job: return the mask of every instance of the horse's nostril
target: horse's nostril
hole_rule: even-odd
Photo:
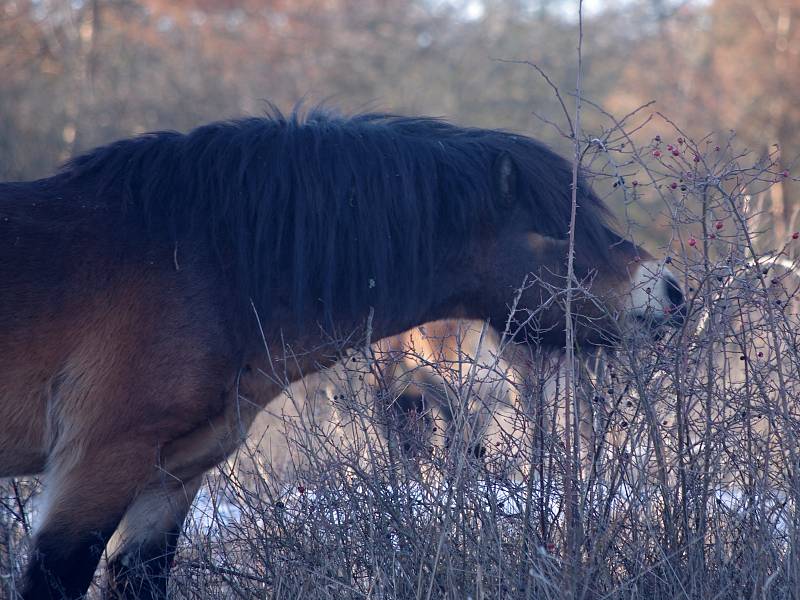
[[[672,320],[678,322],[682,323],[686,317],[686,313],[685,298],[676,280],[670,276],[664,276],[664,283],[669,304]]]
[[[666,288],[667,296],[672,306],[679,307],[684,304],[684,296],[676,281],[669,277],[665,277],[664,281]]]

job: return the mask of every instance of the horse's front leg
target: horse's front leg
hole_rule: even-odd
[[[139,493],[127,511],[115,535],[109,544],[109,560],[108,597],[116,599],[158,600],[166,598],[168,578],[185,518],[204,477],[200,474],[187,481],[182,481],[165,474],[159,481],[151,484]]]
[[[227,393],[223,411],[215,417],[197,425],[194,429],[164,445],[161,451],[161,461],[156,477],[138,495],[125,514],[117,533],[109,544],[109,569],[108,596],[115,599],[160,600],[166,597],[167,584],[177,545],[184,521],[203,479],[204,473],[225,459],[236,450],[245,438],[252,422],[261,408],[260,404],[243,400],[234,388]]]

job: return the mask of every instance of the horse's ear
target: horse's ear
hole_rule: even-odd
[[[501,203],[505,206],[510,206],[514,203],[517,192],[517,172],[516,167],[511,156],[508,152],[504,151],[497,156],[494,165],[494,172],[495,186]]]

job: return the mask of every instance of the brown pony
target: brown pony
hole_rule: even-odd
[[[481,318],[502,329],[509,322],[520,340],[557,347],[564,345],[563,295],[572,177],[570,165],[535,140],[501,131],[461,128],[436,119],[373,114],[344,118],[317,109],[306,116],[281,115],[210,124],[186,134],[160,132],[123,140],[79,156],[51,178],[0,186],[0,476],[43,474],[46,490],[21,594],[25,599],[76,598],[85,594],[104,549],[109,553],[109,594],[120,597],[162,598],[182,523],[205,471],[237,449],[256,413],[291,381],[335,362],[345,350],[440,318]],[[612,232],[602,202],[581,179],[575,228],[576,276],[582,287],[575,300],[576,344],[612,344],[627,332],[646,332],[679,314],[683,298],[674,280],[642,250]]]

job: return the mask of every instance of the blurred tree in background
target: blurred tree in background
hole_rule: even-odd
[[[563,123],[561,110],[548,86],[530,67],[494,59],[527,60],[545,69],[566,96],[575,86],[576,2],[559,0],[47,0],[0,0],[0,180],[42,177],[76,152],[133,133],[163,128],[185,130],[210,120],[264,112],[269,101],[286,110],[303,98],[310,104],[323,101],[350,111],[369,109],[440,115],[462,123],[512,129],[534,135],[563,150],[568,143],[532,112]],[[584,94],[615,114],[623,114],[650,100],[695,137],[736,128],[740,141],[758,153],[778,143],[785,167],[790,169],[800,151],[800,79],[794,75],[800,71],[800,0],[686,0],[618,0],[585,4]],[[769,206],[781,223],[788,224],[800,202],[800,190],[790,179],[772,189]],[[589,133],[603,122],[598,112],[587,112],[584,124]]]
[[[714,0],[710,2],[684,3],[669,13],[657,14],[635,42],[634,59],[629,61],[614,93],[608,99],[608,107],[615,112],[627,112],[648,98],[656,99],[658,109],[686,129],[688,133],[698,139],[709,133],[725,136],[729,130],[734,130],[740,144],[758,154],[765,154],[777,148],[783,167],[791,171],[797,164],[800,153],[800,108],[795,100],[800,94],[800,4],[798,0]],[[767,204],[774,218],[776,239],[784,237],[800,206],[800,187],[791,177],[777,182],[768,192]]]

